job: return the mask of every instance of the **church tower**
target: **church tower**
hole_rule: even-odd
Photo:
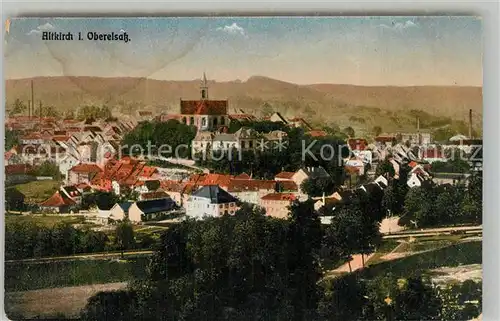
[[[203,74],[203,78],[202,83],[200,87],[201,99],[203,100],[207,100],[208,98],[208,86],[206,76],[204,72]]]

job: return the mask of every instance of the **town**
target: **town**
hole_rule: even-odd
[[[4,174],[4,260],[5,313],[7,319],[104,320],[228,321],[481,320],[483,311],[483,118],[481,19],[476,17],[389,16],[369,17],[209,17],[81,18],[13,18],[6,23],[6,74]],[[131,39],[134,41],[51,41],[42,35],[92,33]]]

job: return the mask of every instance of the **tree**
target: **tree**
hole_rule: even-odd
[[[355,274],[349,274],[344,276],[333,279],[325,286],[324,294],[319,304],[318,310],[321,320],[335,321],[356,320],[363,320],[364,310],[368,303],[366,298],[367,292],[366,286],[362,280]]]
[[[372,130],[373,135],[375,136],[379,136],[382,132],[382,128],[379,126],[374,126]]]
[[[331,178],[327,177],[312,177],[305,180],[300,186],[301,190],[311,197],[315,197],[325,195],[331,195],[334,190],[334,184]]]
[[[96,191],[95,193],[87,194],[82,197],[82,201],[81,208],[87,210],[91,208],[96,207],[102,210],[109,210],[117,203],[121,202],[120,196],[116,195],[115,193],[111,192]]]
[[[136,320],[136,316],[134,315],[137,298],[134,292],[123,290],[118,291],[100,292],[89,298],[87,303],[81,314],[81,320],[87,321],[102,320],[131,321]]]
[[[292,297],[292,303],[295,308],[294,317],[295,320],[302,320],[313,311],[317,309],[317,302],[319,298],[317,283],[321,275],[319,271],[319,253],[323,236],[320,219],[314,209],[312,199],[305,202],[295,202],[291,205],[288,219],[289,223],[288,238],[288,269],[292,276],[289,285],[290,290],[296,293]]]
[[[134,231],[131,224],[128,222],[122,222],[117,225],[115,232],[115,244],[121,252],[121,256],[123,257],[123,251],[133,248],[135,244],[135,240]]]
[[[364,231],[363,220],[362,221],[363,213],[359,206],[343,206],[339,211],[337,215],[333,216],[330,224],[325,231],[325,244],[330,250],[332,254],[340,259],[348,262],[350,271],[352,271],[350,263],[353,254],[361,253],[362,249],[361,239],[364,238],[362,235]]]
[[[349,126],[350,127],[346,127],[343,131],[348,137],[353,138],[355,136],[355,132],[353,128]]]
[[[61,171],[60,173],[59,167],[55,162],[48,160],[46,161],[45,161],[41,164],[39,166],[35,167],[33,171],[36,176],[44,176],[51,177],[56,180],[60,180],[62,176]]]
[[[9,112],[9,116],[13,116],[13,115],[22,113],[27,109],[27,105],[19,99],[16,99],[12,105],[10,110]]]
[[[10,130],[6,129],[5,132],[5,151],[9,151],[11,149],[15,146],[19,145],[19,132],[15,130]]]
[[[261,110],[261,114],[264,116],[270,116],[274,111],[272,106],[267,102],[266,102],[262,105]]]
[[[379,163],[376,168],[376,176],[380,176],[380,175],[392,178],[395,174],[395,170],[393,164],[387,159],[385,159],[385,160]]]

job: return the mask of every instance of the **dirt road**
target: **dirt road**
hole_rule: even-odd
[[[118,283],[96,284],[91,285],[72,287],[68,287],[18,292],[9,292],[5,293],[5,312],[10,319],[17,319],[20,315],[24,318],[45,317],[55,317],[64,315],[67,318],[74,318],[78,316],[81,309],[85,307],[88,298],[101,291],[109,291],[123,289],[128,285],[125,281]]]

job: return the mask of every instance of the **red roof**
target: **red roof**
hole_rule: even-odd
[[[308,132],[309,135],[313,137],[323,137],[327,136],[327,133],[325,131],[321,130],[312,130]]]
[[[72,205],[77,204],[73,200],[67,197],[65,197],[58,191],[56,191],[52,196],[40,204],[40,206],[49,207],[58,207],[68,205]]]
[[[375,141],[379,142],[383,142],[385,143],[387,142],[391,142],[396,141],[396,137],[394,136],[386,136],[385,135],[381,136],[375,137]]]
[[[348,141],[347,142],[351,149],[352,150],[365,150],[368,144],[367,139],[353,138],[352,139],[348,139]]]
[[[294,194],[290,193],[272,193],[267,195],[266,195],[261,198],[263,200],[286,201],[291,201],[296,200],[296,196]]]
[[[407,165],[413,168],[418,165],[418,163],[414,161],[412,161]]]
[[[148,178],[152,176],[157,170],[157,168],[152,166],[144,166],[142,169],[142,170],[139,175],[142,177],[146,177]]]
[[[226,187],[229,186],[230,181],[233,177],[234,176],[223,174],[207,174],[204,180],[198,183],[202,186],[209,185],[218,185],[222,187]]]
[[[227,105],[228,105],[226,100],[181,100],[181,114],[186,115],[227,115]]]
[[[94,164],[84,163],[80,163],[71,168],[70,171],[77,173],[95,173],[102,172],[102,170],[98,165]]]
[[[287,179],[292,179],[292,178],[295,173],[296,172],[282,172],[278,174],[274,177],[276,178]]]
[[[354,174],[358,174],[360,170],[360,168],[356,166],[351,166],[348,165],[344,166],[344,168],[347,173]]]
[[[31,133],[26,135],[25,135],[20,138],[23,140],[28,140],[37,139],[41,139],[41,137],[40,133]]]
[[[70,138],[70,136],[61,135],[57,135],[52,137],[52,140],[56,141],[65,142],[69,140]]]
[[[248,175],[249,174],[243,173],[241,174],[240,174],[234,177],[234,179],[243,180],[248,180],[252,178]]]
[[[298,187],[296,183],[292,181],[280,181],[278,182],[282,189],[282,190],[287,191],[298,191]]]
[[[141,198],[144,200],[155,199],[166,198],[170,196],[165,192],[163,191],[156,191],[154,192],[149,192],[141,194]]]
[[[441,151],[434,149],[426,149],[428,150],[424,150],[423,154],[423,158],[440,158],[440,159],[444,158],[443,154]]]

